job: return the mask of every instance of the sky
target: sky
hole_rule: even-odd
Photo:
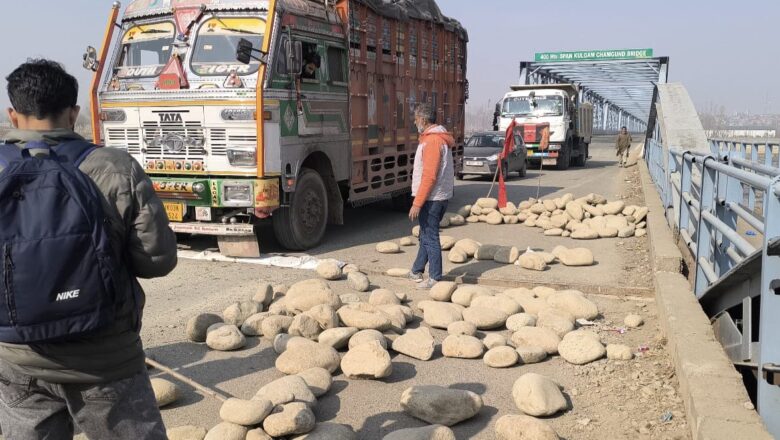
[[[656,0],[652,2],[597,0],[526,1],[522,0],[437,0],[444,13],[463,22],[470,35],[468,68],[471,96],[469,106],[481,106],[500,98],[518,78],[518,61],[532,60],[536,52],[604,49],[653,48],[656,56],[670,56],[669,81],[683,83],[700,111],[722,107],[728,112],[780,113],[780,87],[772,83],[780,69],[780,48],[777,44],[776,22],[780,14],[780,1],[774,0]],[[8,107],[4,76],[29,57],[47,57],[61,62],[81,81],[81,107],[88,107],[87,90],[92,75],[81,67],[82,55],[87,45],[99,46],[113,0],[38,0],[16,1],[3,0],[3,24],[0,28],[0,108]]]

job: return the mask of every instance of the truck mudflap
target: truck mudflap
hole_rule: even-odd
[[[250,258],[258,258],[260,255],[260,248],[254,225],[250,224],[228,224],[197,222],[179,223],[171,222],[170,226],[173,231],[177,233],[181,233],[216,236],[220,253],[225,256],[231,257]]]

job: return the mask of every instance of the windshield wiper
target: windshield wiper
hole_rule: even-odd
[[[241,29],[229,27],[224,22],[224,21],[219,18],[215,18],[219,23],[223,25],[223,30],[244,34],[259,36],[261,36],[264,34]]]
[[[142,30],[141,34],[152,34],[169,33],[169,32],[164,30],[158,29],[151,29],[147,30]]]

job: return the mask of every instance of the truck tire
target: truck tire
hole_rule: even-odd
[[[303,168],[299,175],[296,190],[293,194],[289,206],[280,208],[273,214],[273,226],[275,235],[280,244],[287,249],[295,251],[301,251],[310,249],[320,244],[324,236],[327,224],[328,214],[328,201],[326,188],[323,180],[319,173],[311,169]]]
[[[585,167],[586,163],[589,153],[589,145],[582,142],[580,150],[580,155],[572,159],[572,165],[579,167]]]
[[[571,161],[571,140],[569,140],[564,144],[562,145],[557,158],[556,163],[556,169],[562,171],[568,169]]]

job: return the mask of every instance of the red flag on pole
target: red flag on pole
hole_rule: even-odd
[[[500,156],[500,159],[498,165],[499,178],[498,197],[498,204],[499,208],[504,208],[507,204],[507,196],[502,164],[509,156],[514,149],[514,129],[517,124],[514,118],[506,130],[504,148]]]

